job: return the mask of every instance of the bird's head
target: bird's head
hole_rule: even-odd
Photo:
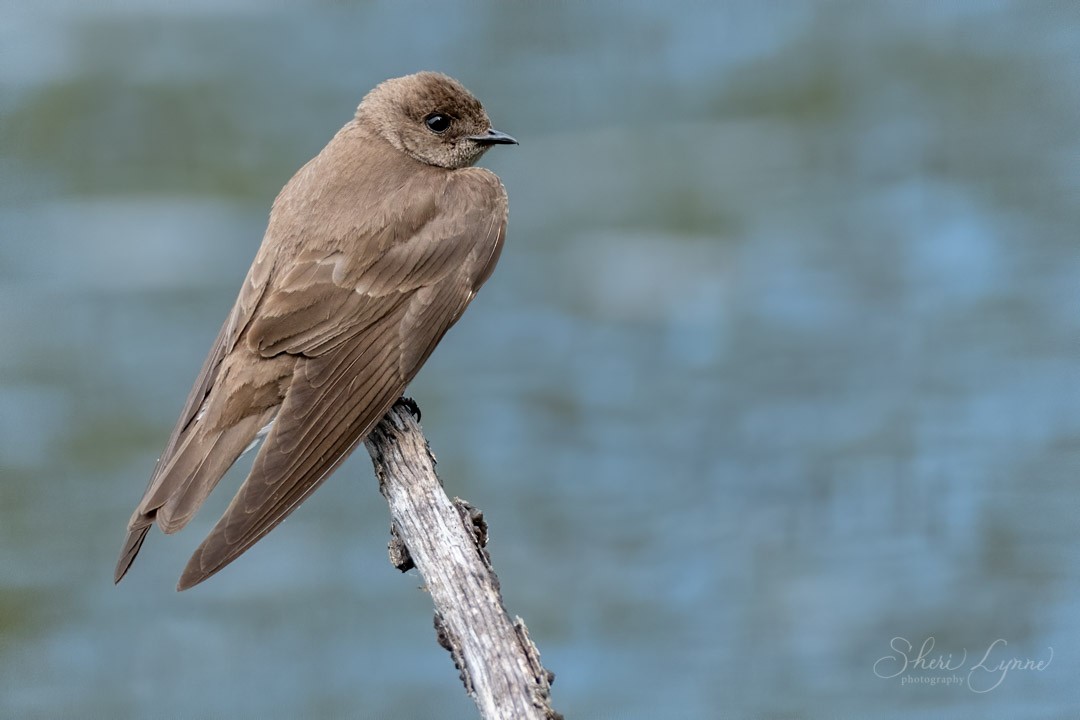
[[[385,81],[369,92],[357,109],[357,118],[399,150],[426,164],[452,169],[467,167],[474,163],[494,144],[518,144],[514,138],[493,129],[482,104],[457,81],[441,73],[422,72]]]

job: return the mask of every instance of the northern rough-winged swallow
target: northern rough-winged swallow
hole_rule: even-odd
[[[213,345],[144,494],[131,519],[115,573],[117,583],[129,569],[152,524],[169,534],[182,529],[193,517],[222,476],[257,438],[264,437],[251,471],[215,527],[192,556],[177,585],[181,591],[203,581],[242,554],[304,501],[366,436],[401,393],[495,268],[504,239],[508,208],[506,192],[496,174],[472,166],[491,145],[517,142],[492,128],[481,103],[454,79],[427,71],[382,82],[363,99],[355,115],[320,153],[291,178],[274,202],[265,236],[237,299]]]

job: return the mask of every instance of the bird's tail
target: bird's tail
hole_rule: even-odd
[[[151,526],[156,523],[165,534],[178,532],[192,519],[221,478],[273,419],[276,407],[258,415],[249,416],[224,429],[210,431],[196,422],[196,426],[190,429],[170,459],[164,459],[155,474],[142,500],[129,521],[128,530],[114,574],[114,581],[119,583],[133,562]]]

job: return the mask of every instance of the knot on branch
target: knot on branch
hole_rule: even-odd
[[[393,566],[403,573],[407,572],[415,567],[413,560],[405,543],[400,534],[399,528],[396,522],[392,522],[391,527],[391,538],[388,544],[389,559]]]

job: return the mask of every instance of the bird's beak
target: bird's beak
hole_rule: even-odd
[[[469,136],[469,139],[477,142],[483,145],[508,144],[518,144],[518,141],[509,135],[493,129],[489,129],[486,133],[479,135]]]

